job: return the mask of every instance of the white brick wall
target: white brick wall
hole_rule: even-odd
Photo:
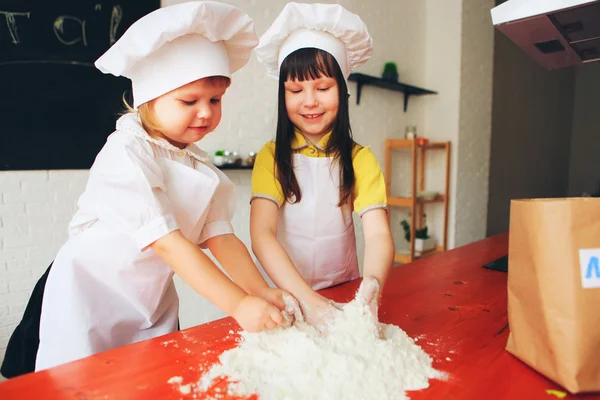
[[[433,23],[426,14],[430,8],[441,8],[445,18],[461,18],[461,13],[450,13],[452,6],[444,0],[430,0],[426,2],[403,0],[392,1],[386,0],[339,0],[341,4],[360,15],[367,24],[375,44],[373,57],[360,71],[379,76],[384,62],[393,61],[398,63],[401,81],[418,85],[429,85],[429,89],[440,90],[440,96],[412,97],[407,114],[402,112],[403,94],[376,88],[364,87],[360,106],[355,104],[356,84],[350,83],[351,97],[350,111],[355,138],[359,143],[370,146],[382,164],[384,138],[402,136],[406,124],[416,124],[425,135],[438,139],[449,138],[445,125],[431,123],[440,119],[439,111],[447,114],[444,105],[458,101],[449,90],[433,85],[430,65],[439,65],[437,74],[445,74],[443,63],[438,58],[426,56],[439,44],[425,38],[432,29],[426,25]],[[85,186],[88,171],[34,171],[30,172],[0,172],[0,361],[3,356],[8,337],[20,319],[31,290],[66,238],[67,225],[74,212],[77,199]],[[273,137],[275,121],[276,83],[267,78],[264,68],[253,58],[247,67],[236,73],[224,101],[223,119],[218,129],[199,145],[209,151],[224,148],[241,152],[255,151]],[[184,328],[220,317],[222,313],[176,279],[177,288],[181,298],[181,323]],[[250,171],[230,171],[229,175],[238,186],[238,208],[233,223],[239,237],[249,246],[249,217]],[[287,1],[281,0],[231,0],[228,2],[242,8],[255,18],[257,33],[263,33]],[[405,245],[397,222],[403,213],[395,213],[392,227],[398,247]],[[362,259],[362,231],[357,225],[359,255]],[[458,106],[450,108],[450,120],[458,121]],[[460,68],[460,46],[453,54]],[[425,108],[429,102],[441,104],[441,108]],[[163,0],[163,5],[175,4],[178,0]],[[439,77],[440,82],[448,81],[449,75]],[[403,173],[404,164],[399,164],[398,174]],[[461,0],[455,0],[452,4],[461,4]],[[459,68],[455,77],[460,80]]]

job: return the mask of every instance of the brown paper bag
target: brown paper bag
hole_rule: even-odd
[[[508,314],[511,333],[506,347],[508,351],[536,370],[573,393],[600,391],[600,265],[600,198],[515,200],[511,202],[509,242],[508,295]]]

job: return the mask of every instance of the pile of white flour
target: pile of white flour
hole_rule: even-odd
[[[254,334],[243,332],[240,346],[224,353],[220,357],[221,365],[216,365],[202,377],[196,390],[205,392],[216,377],[229,376],[229,395],[240,396],[258,394],[261,400],[298,400],[359,399],[364,400],[407,399],[405,391],[423,389],[429,387],[428,378],[442,378],[443,374],[432,368],[432,359],[398,327],[379,323],[366,306],[359,304],[355,300],[344,306],[342,315],[333,321],[326,335],[319,333],[315,328],[301,321],[286,329],[278,329]]]

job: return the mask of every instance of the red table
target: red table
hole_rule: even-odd
[[[482,268],[483,264],[507,254],[508,236],[503,234],[394,268],[384,290],[380,314],[381,322],[398,325],[412,337],[419,337],[418,343],[434,360],[434,368],[449,373],[448,381],[432,380],[430,389],[408,393],[411,399],[503,399],[552,400],[557,398],[545,392],[550,389],[563,390],[503,350],[508,337],[507,316],[507,274]],[[184,384],[195,382],[217,360],[220,353],[235,346],[237,324],[228,318],[120,348],[48,370],[16,378],[0,384],[0,400],[25,399],[191,399],[193,394],[182,394],[178,386],[166,382],[172,377],[181,375]],[[350,301],[360,283],[355,281],[321,292],[336,301]],[[570,396],[566,398],[600,399],[600,395]]]

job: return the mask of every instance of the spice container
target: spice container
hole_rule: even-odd
[[[412,140],[414,140],[417,136],[417,129],[416,125],[407,125],[405,129],[405,139]]]
[[[253,166],[255,162],[256,157],[256,153],[254,152],[249,152],[246,161],[246,165],[251,166]]]

